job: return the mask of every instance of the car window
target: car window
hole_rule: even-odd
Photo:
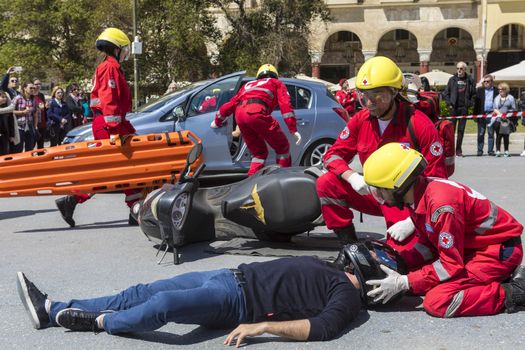
[[[151,112],[160,108],[161,108],[182,94],[183,94],[202,85],[208,81],[200,81],[192,84],[188,85],[183,88],[171,93],[166,94],[157,98],[153,98],[144,105],[140,106],[140,108],[136,111],[142,113],[146,113]]]
[[[195,95],[190,102],[190,109],[188,114],[190,117],[217,111],[222,105],[230,100],[235,94],[235,89],[240,77],[235,76],[230,78],[220,81],[207,87]]]
[[[311,97],[312,95],[311,91],[303,87],[287,84],[286,86],[288,90],[294,110],[299,109],[306,109],[310,108]]]

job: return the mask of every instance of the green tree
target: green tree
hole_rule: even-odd
[[[211,0],[212,5],[220,9],[224,15],[231,28],[225,35],[224,40],[219,49],[219,58],[221,70],[227,72],[244,69],[254,72],[261,63],[271,63],[277,66],[282,75],[291,75],[306,71],[310,66],[310,59],[307,46],[310,24],[315,20],[330,21],[330,13],[323,0],[305,0],[301,1],[281,0],[262,0],[257,8],[246,8],[246,0]]]
[[[139,4],[140,20],[140,28],[139,33],[144,43],[144,53],[140,58],[140,89],[145,91],[146,95],[161,94],[165,91],[170,82],[183,80],[194,81],[208,78],[211,69],[210,58],[207,54],[206,44],[216,42],[219,38],[219,33],[216,28],[215,19],[208,11],[209,1],[179,0],[141,0]]]

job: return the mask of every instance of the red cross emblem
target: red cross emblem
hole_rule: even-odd
[[[443,248],[448,249],[453,246],[454,242],[453,236],[449,233],[445,232],[441,232],[439,236],[439,243]]]
[[[410,150],[410,148],[407,144],[401,143],[400,145],[402,149],[404,149],[406,151]]]
[[[347,139],[350,135],[350,133],[348,127],[345,127],[341,132],[339,137],[343,140]]]
[[[430,146],[430,152],[435,156],[440,156],[443,152],[443,148],[441,143],[437,141]]]
[[[362,81],[362,85],[368,85],[368,81],[366,76],[364,76]]]

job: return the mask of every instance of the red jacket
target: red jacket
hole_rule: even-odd
[[[447,177],[442,145],[437,131],[430,119],[418,110],[410,109],[410,105],[404,102],[399,102],[397,113],[386,128],[382,136],[380,135],[378,119],[370,115],[367,108],[356,113],[350,120],[335,142],[328,150],[323,159],[325,167],[330,171],[339,176],[349,168],[348,164],[357,153],[362,165],[372,153],[383,145],[392,142],[399,142],[414,147],[409,140],[411,140],[407,126],[407,119],[404,114],[411,113],[412,123],[421,151],[428,163],[424,175],[445,178]]]
[[[267,113],[271,114],[277,104],[279,105],[281,114],[291,134],[297,131],[295,116],[288,91],[284,83],[277,79],[273,78],[264,78],[246,83],[232,99],[221,107],[215,118],[215,122],[219,127],[226,118],[233,114],[238,104],[244,100],[253,99],[263,100],[267,107]]]
[[[134,133],[135,131],[131,125],[125,118],[126,113],[131,111],[132,98],[131,93],[123,72],[118,61],[113,56],[108,56],[96,69],[91,96],[91,108],[95,117],[93,124],[93,130],[100,128],[105,128],[111,134],[123,134]]]
[[[411,211],[411,216],[420,235],[419,241],[413,251],[404,252],[404,256],[410,255],[419,256],[421,260],[429,260],[431,255],[423,256],[431,252],[439,259],[407,275],[412,290],[417,294],[423,294],[438,284],[459,275],[465,271],[465,264],[468,260],[469,254],[482,250],[491,245],[501,243],[513,237],[520,237],[524,227],[506,211],[489,200],[481,194],[466,186],[449,180],[441,179],[432,179],[428,184],[421,198],[416,200],[416,209]]]
[[[357,96],[355,91],[353,90],[347,92],[341,89],[337,91],[335,96],[337,100],[350,115],[354,114],[356,110],[356,104]]]
[[[199,112],[201,113],[205,113],[211,111],[212,111],[215,109],[217,102],[217,96],[213,96],[209,97],[204,100],[199,108]]]

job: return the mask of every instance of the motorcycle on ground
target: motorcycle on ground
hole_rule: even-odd
[[[241,237],[270,241],[289,241],[292,236],[309,231],[324,224],[316,191],[316,179],[323,173],[317,168],[304,168],[300,167],[284,168],[274,165],[267,166],[251,177],[238,182],[212,187],[200,187],[199,178],[206,165],[202,163],[191,175],[190,171],[191,165],[198,159],[202,151],[202,144],[196,144],[188,155],[185,168],[181,173],[178,183],[167,184],[149,194],[144,201],[139,212],[139,223],[141,229],[147,237],[160,242],[159,250],[165,246],[164,253],[158,263],[162,261],[169,249],[173,248],[174,264],[180,264],[180,248],[191,243]]]

